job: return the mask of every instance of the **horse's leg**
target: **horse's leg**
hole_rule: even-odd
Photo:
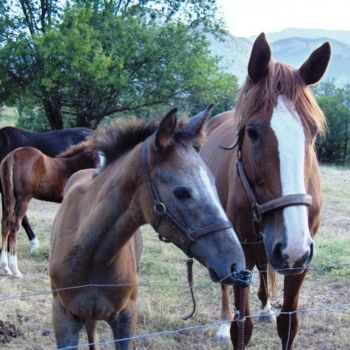
[[[13,214],[10,220],[10,224],[9,247],[9,266],[15,277],[22,278],[22,274],[18,268],[16,244],[17,240],[18,232],[20,228],[20,224],[28,208],[30,198],[26,197],[20,198],[16,198],[16,203]]]
[[[221,309],[221,320],[224,321],[231,321],[233,320],[233,316],[231,308],[230,297],[230,291],[232,288],[232,286],[224,284],[221,284],[221,302],[222,300]],[[228,323],[223,323],[219,328],[218,332],[216,333],[215,338],[220,341],[229,341],[230,339],[230,322],[226,322]]]
[[[299,298],[299,294],[302,283],[306,274],[306,271],[299,275],[289,275],[285,276],[284,283],[284,296],[283,305],[281,310],[282,314],[277,317],[277,326],[278,334],[282,342],[282,350],[288,350],[292,348],[292,344],[296,335],[298,328],[298,317],[296,313],[289,314],[288,312],[293,312],[293,311],[297,310]],[[287,312],[285,315],[284,312]]]
[[[29,223],[27,216],[25,215],[22,220],[22,225],[26,233],[30,243],[30,253],[31,255],[36,253],[38,249],[39,245],[39,241],[37,237],[35,235]]]
[[[98,344],[97,344],[99,340],[98,337],[98,335],[96,331],[96,321],[89,321],[85,323],[85,326],[87,334],[88,339],[89,347],[90,350],[98,350],[100,349]]]
[[[253,324],[252,319],[248,316],[250,316],[249,293],[249,286],[243,289],[245,296],[245,316],[247,317],[244,323],[244,339],[246,345],[251,337],[253,329]],[[231,324],[230,333],[231,337],[231,341],[234,349],[237,349],[238,345],[238,340],[239,330],[237,321],[233,321]],[[241,288],[242,287],[234,286],[234,292],[235,306],[236,310],[240,310]]]
[[[54,296],[53,301],[52,315],[53,325],[57,346],[57,348],[66,348],[70,347],[74,350],[77,346],[79,341],[79,333],[84,323],[82,322],[66,311],[60,302],[57,297]]]
[[[259,284],[258,297],[261,302],[261,305],[262,309],[259,314],[259,322],[271,322],[275,321],[275,317],[271,307],[270,300],[270,296],[268,288],[268,285],[267,264],[263,264],[265,265],[257,265],[259,272]]]
[[[136,294],[135,292],[135,297],[131,297],[128,302],[127,307],[116,315],[114,319],[110,320],[109,323],[113,331],[114,338],[115,340],[120,339],[127,339],[124,341],[120,341],[115,343],[115,349],[120,350],[130,350],[132,341],[129,338],[133,336],[135,330],[137,318]]]
[[[8,215],[5,210],[3,205],[2,222],[2,244],[0,252],[0,267],[3,271],[5,274],[10,275],[12,274],[8,264],[8,258],[9,246],[8,242],[10,230],[9,227]]]

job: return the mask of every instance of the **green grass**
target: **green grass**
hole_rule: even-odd
[[[197,311],[193,319],[183,322],[182,317],[188,314],[192,306],[186,275],[186,256],[173,245],[160,242],[157,235],[149,226],[143,227],[144,247],[139,277],[140,283],[153,285],[149,287],[140,287],[138,303],[138,324],[136,334],[144,334],[164,330],[172,330],[192,325],[213,323],[219,321],[220,309],[220,287],[210,281],[207,270],[198,263],[194,263],[194,282],[201,288],[195,288]],[[324,205],[320,229],[315,239],[315,254],[312,271],[308,276],[301,291],[300,300],[300,308],[315,308],[349,303],[350,299],[350,183],[350,170],[331,167],[322,167],[321,173],[324,196]],[[30,221],[41,242],[41,247],[37,256],[30,257],[27,237],[22,230],[19,236],[19,267],[24,276],[23,280],[0,279],[0,296],[13,295],[38,291],[49,291],[48,266],[47,262],[49,235],[53,219],[59,205],[32,200],[28,216]],[[22,349],[55,349],[51,323],[51,296],[49,292],[35,297],[18,299],[0,305],[0,320],[12,322],[21,329],[24,335],[14,339],[8,344],[0,344],[1,349],[7,350]],[[339,349],[349,349],[350,339],[350,311],[340,309],[332,312],[300,314],[300,329],[295,344],[295,350],[309,349],[314,350]],[[189,331],[178,334],[145,338],[135,343],[138,350],[154,349],[171,350],[226,350],[232,347],[216,343],[214,339],[216,327],[200,331]],[[251,341],[246,350],[280,349],[280,343],[275,324],[260,324],[256,323]],[[251,291],[251,314],[257,314],[261,309],[256,294],[258,286],[257,275],[255,272]],[[277,312],[282,299],[283,276],[277,276],[277,295],[271,302]],[[100,326],[102,340],[111,340],[111,333],[103,322]],[[23,315],[28,321],[20,321]],[[82,342],[86,342],[86,338],[82,337]],[[113,349],[109,346],[102,349]]]

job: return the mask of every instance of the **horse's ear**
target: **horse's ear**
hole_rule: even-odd
[[[311,53],[309,57],[302,65],[299,69],[299,73],[307,85],[313,84],[317,82],[321,79],[325,72],[327,68],[330,59],[331,53],[331,48],[329,42],[325,42],[324,44]]]
[[[184,129],[187,133],[193,136],[198,136],[200,135],[204,125],[210,116],[213,108],[213,104],[210,104],[206,109],[200,112],[196,115],[190,118],[190,120],[185,124]]]
[[[155,145],[156,149],[161,150],[163,150],[170,146],[172,142],[172,136],[175,129],[176,128],[177,120],[176,113],[177,115],[177,108],[174,108],[165,115],[160,122],[160,123],[157,129],[155,139]]]
[[[248,68],[248,75],[251,80],[256,83],[260,80],[265,77],[268,72],[268,66],[271,59],[271,50],[264,33],[261,33],[256,39],[253,45],[249,61]]]

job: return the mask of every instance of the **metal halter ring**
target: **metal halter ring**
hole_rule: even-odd
[[[166,207],[164,203],[159,201],[155,201],[154,206],[154,211],[159,215],[163,215],[166,211]]]

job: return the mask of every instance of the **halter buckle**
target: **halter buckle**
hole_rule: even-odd
[[[161,216],[165,214],[166,211],[166,207],[164,203],[160,201],[155,201],[154,203],[154,207],[153,207],[155,212],[159,215]]]

